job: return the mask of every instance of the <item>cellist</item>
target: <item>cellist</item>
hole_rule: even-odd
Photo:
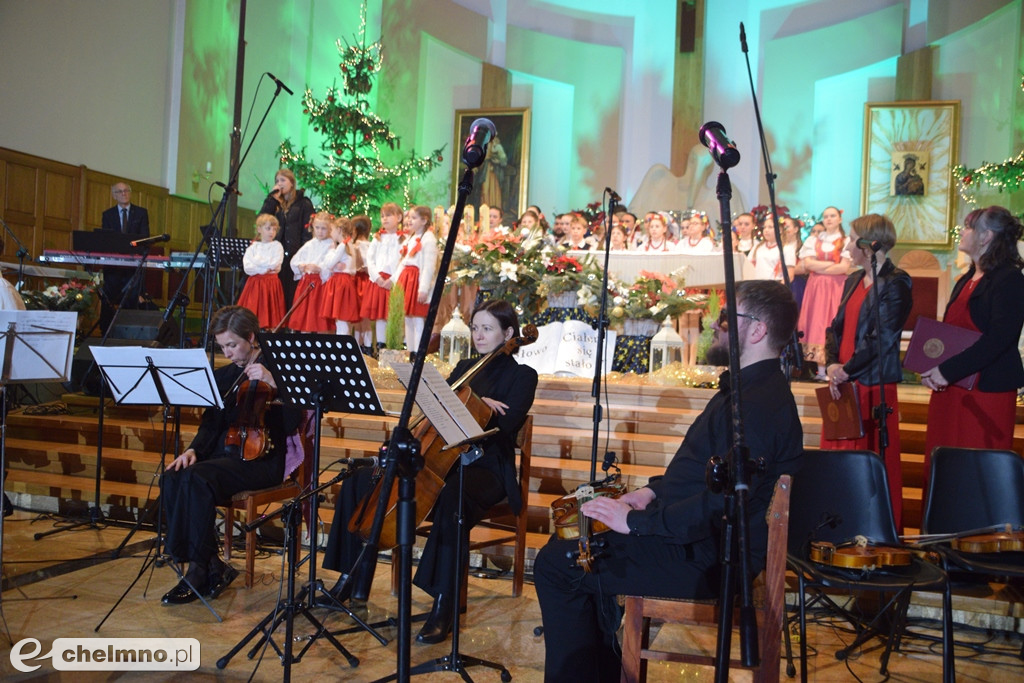
[[[167,531],[166,551],[176,562],[189,564],[184,578],[161,598],[164,604],[186,604],[199,598],[197,592],[209,600],[218,597],[239,572],[219,558],[215,532],[216,506],[226,504],[235,493],[245,490],[266,488],[281,483],[286,475],[286,437],[298,428],[302,410],[287,406],[273,405],[263,414],[268,444],[265,455],[246,461],[237,447],[225,445],[230,428],[245,418],[237,400],[239,389],[235,383],[245,386],[244,380],[264,382],[275,388],[273,376],[260,362],[260,351],[256,337],[260,324],[254,312],[239,306],[227,306],[214,313],[209,330],[222,352],[231,363],[215,370],[214,374],[218,390],[223,397],[224,409],[208,408],[204,411],[197,433],[190,446],[166,467],[163,478],[162,498]]]
[[[515,512],[522,506],[514,461],[516,435],[533,403],[538,378],[536,372],[508,355],[498,355],[469,381],[469,386],[494,411],[485,429],[498,428],[499,432],[481,443],[483,456],[465,468],[465,487],[463,507],[467,533],[489,509],[506,498]],[[458,494],[458,467],[452,467],[431,513],[433,522],[413,583],[434,598],[433,607],[416,640],[425,644],[442,643],[451,631],[454,607],[460,596],[452,594],[455,572],[468,566],[468,545],[463,542],[463,558],[455,558]],[[376,563],[376,557],[365,558],[359,567],[353,568],[362,544],[361,539],[348,531],[348,521],[359,503],[371,490],[371,470],[365,469],[345,481],[337,497],[334,518],[323,563],[323,568],[344,572],[353,571],[347,584],[340,581],[331,592],[340,601],[351,599],[355,607],[367,599]],[[519,334],[519,323],[514,309],[505,301],[489,300],[475,308],[471,321],[471,335],[475,350],[482,355],[491,353]],[[464,359],[455,366],[448,379],[449,385],[461,377],[474,363],[476,359]]]

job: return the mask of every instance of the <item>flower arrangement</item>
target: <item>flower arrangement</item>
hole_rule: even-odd
[[[28,310],[72,311],[81,312],[92,311],[96,301],[98,283],[94,280],[84,280],[74,279],[59,285],[52,285],[40,291],[26,290],[22,292],[22,297]]]
[[[706,296],[702,294],[688,294],[684,286],[684,280],[680,274],[666,275],[654,272],[641,270],[637,279],[632,284],[616,283],[613,287],[613,307],[611,311],[611,318],[613,322],[629,319],[650,319],[661,323],[666,317],[676,317],[687,311],[702,307],[706,301]]]
[[[604,223],[606,219],[606,214],[601,208],[601,202],[596,201],[587,204],[585,209],[578,209],[572,212],[583,216],[587,223],[592,230],[596,224],[597,225]]]
[[[545,246],[541,240],[525,238],[511,232],[494,231],[478,240],[475,244],[456,244],[448,283],[459,286],[476,285],[488,298],[505,300],[514,306],[519,314],[532,317],[538,314],[543,307],[544,299],[537,289],[545,270]]]
[[[586,266],[576,258],[563,254],[555,255],[546,265],[541,280],[545,295],[559,294],[577,290],[586,282]]]

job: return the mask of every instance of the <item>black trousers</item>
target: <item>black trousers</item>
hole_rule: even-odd
[[[463,539],[463,556],[460,562],[454,553],[458,528],[457,524],[459,469],[456,465],[449,474],[431,513],[433,524],[412,583],[434,597],[453,590],[457,568],[467,568],[469,555],[467,539]],[[336,499],[335,512],[322,565],[325,569],[352,573],[353,596],[362,600],[368,596],[376,564],[376,557],[363,556],[358,567],[354,566],[362,546],[362,539],[348,531],[348,523],[358,504],[371,488],[371,470],[363,469],[345,481]],[[463,503],[466,531],[470,529],[481,520],[488,510],[505,498],[504,488],[496,475],[487,469],[476,465],[470,465],[465,468],[465,495]]]
[[[622,619],[616,595],[638,595],[683,598],[706,598],[714,596],[707,580],[707,570],[718,560],[714,542],[683,545],[668,543],[666,538],[629,536],[608,531],[600,537],[607,545],[591,573],[584,573],[567,555],[579,549],[578,541],[553,538],[538,552],[534,567],[535,586],[540,604],[546,644],[545,682],[576,681],[619,681],[621,668],[621,655],[615,634]]]
[[[235,493],[246,490],[267,488],[282,483],[285,457],[274,454],[250,461],[245,461],[236,456],[225,455],[197,462],[187,469],[164,472],[162,497],[166,522],[166,551],[176,561],[197,563],[204,567],[217,552],[215,524],[216,518],[216,506],[226,504]]]

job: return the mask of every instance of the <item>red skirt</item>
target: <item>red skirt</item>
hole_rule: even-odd
[[[951,383],[943,392],[932,392],[929,404],[925,452],[925,492],[930,471],[930,460],[933,449],[939,446],[1012,450],[1016,415],[1016,392],[986,392],[976,389],[970,391]]]
[[[256,314],[261,328],[273,328],[279,323],[286,311],[284,303],[283,289],[278,273],[269,273],[249,276],[236,304],[244,307]]]
[[[406,266],[401,271],[398,281],[402,286],[404,290],[404,312],[406,316],[415,317],[425,317],[429,309],[429,304],[425,304],[418,301],[419,289],[418,283],[419,279],[419,271],[418,267],[412,266]]]
[[[886,383],[885,388],[886,403],[892,410],[887,419],[889,441],[886,451],[885,464],[893,512],[897,530],[902,530],[902,492],[903,484],[901,464],[901,443],[899,427],[899,403],[896,383]],[[877,420],[873,417],[874,409],[880,402],[879,387],[865,385],[855,382],[864,432],[864,436],[859,439],[827,440],[823,435],[820,439],[820,448],[826,450],[865,450],[879,453]]]
[[[324,332],[328,330],[327,321],[322,314],[322,299],[324,289],[322,285],[319,273],[306,273],[296,286],[295,294],[296,300],[306,291],[308,286],[312,283],[313,289],[299,304],[295,309],[286,325],[293,330],[307,332]]]
[[[361,300],[360,309],[360,315],[362,319],[373,320],[386,320],[388,316],[389,295],[390,291],[374,283],[370,282],[367,287],[366,291]]]
[[[355,276],[349,273],[334,273],[323,287],[322,308],[322,316],[330,321],[358,322],[361,318],[359,313],[360,303],[357,292]]]
[[[361,302],[370,284],[368,273],[364,271],[359,272],[355,275],[357,294]]]

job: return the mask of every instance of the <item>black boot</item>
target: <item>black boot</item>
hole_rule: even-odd
[[[445,593],[436,595],[432,609],[416,639],[421,644],[436,644],[445,641],[452,630],[453,618],[453,599]]]

